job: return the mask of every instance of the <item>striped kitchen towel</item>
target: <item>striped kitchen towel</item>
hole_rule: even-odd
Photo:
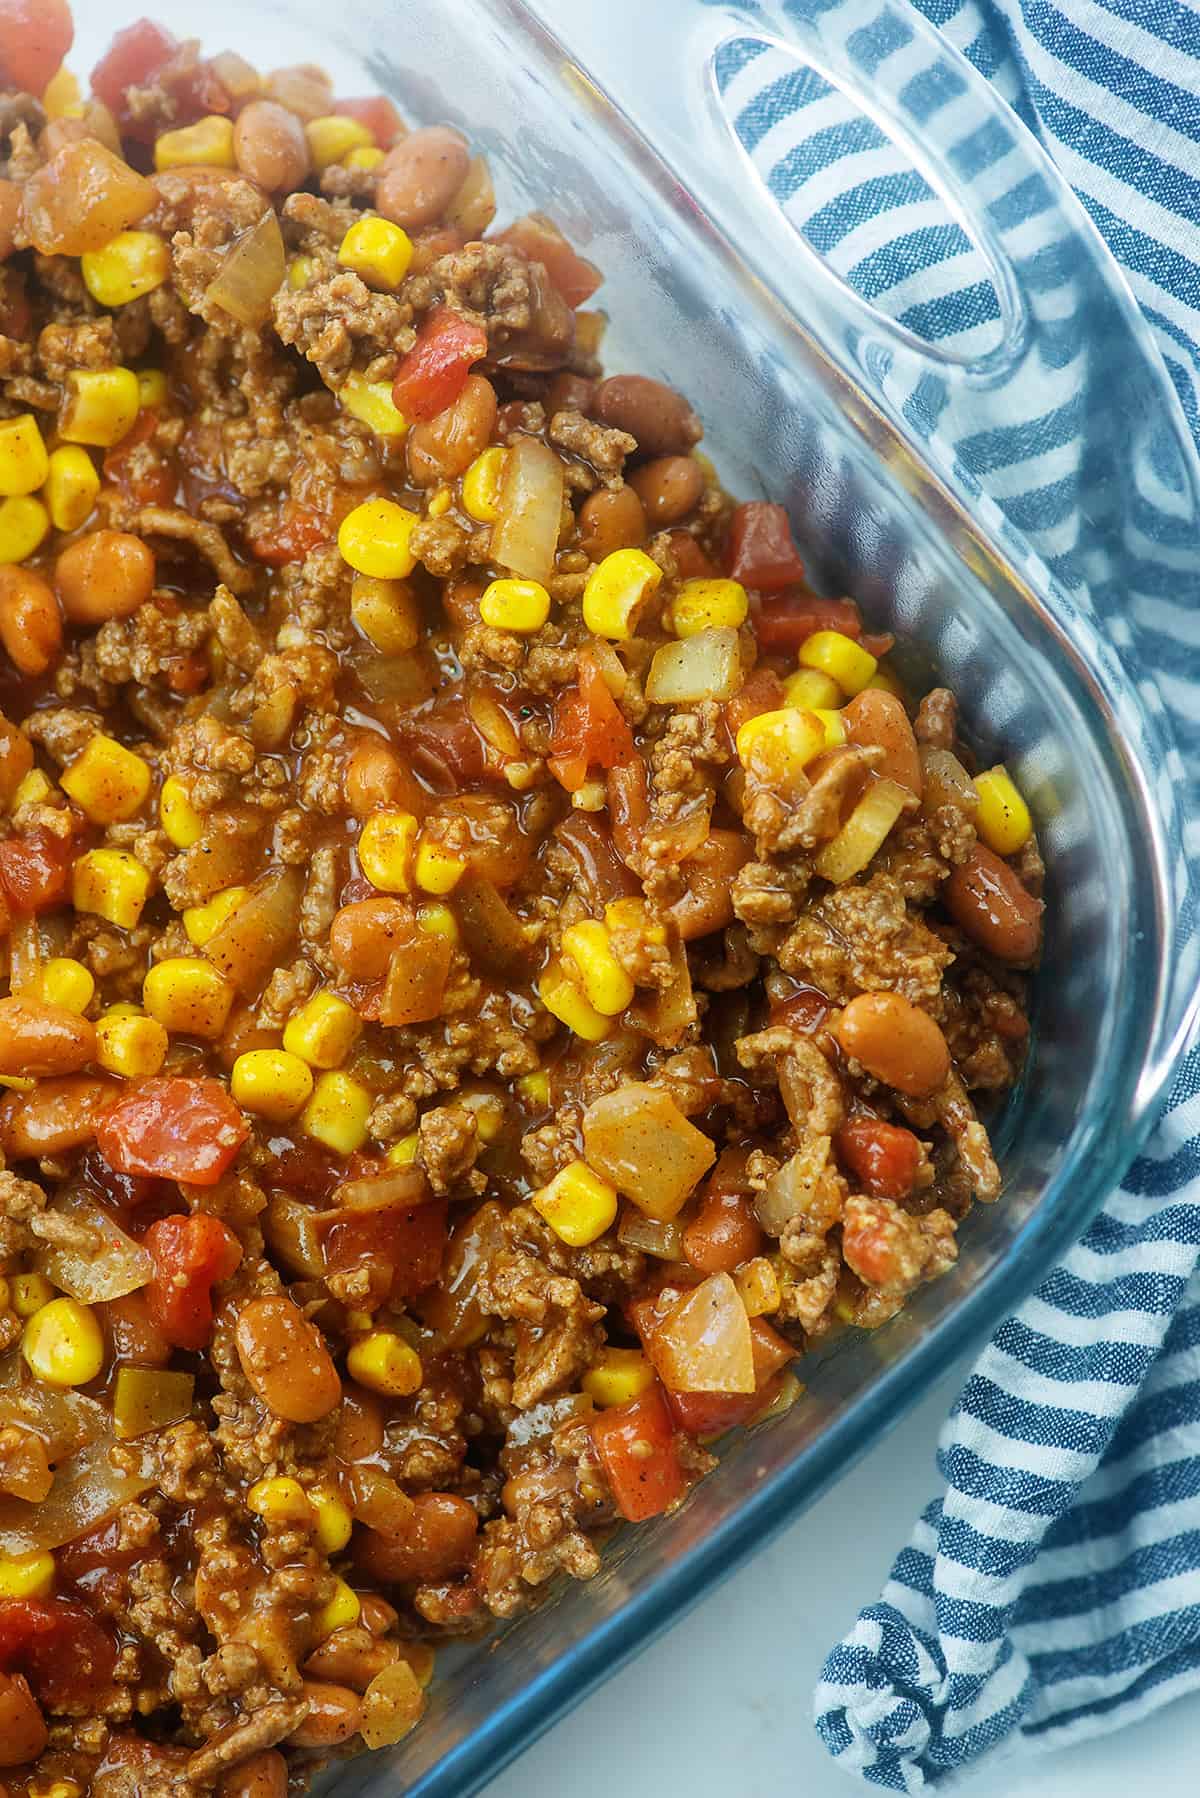
[[[1200,1048],[1191,1049],[1149,1145],[1070,1255],[993,1338],[944,1428],[938,1464],[947,1490],[927,1508],[881,1595],[828,1657],[816,1696],[817,1727],[840,1766],[897,1792],[946,1782],[1001,1745],[1051,1746],[1114,1727],[1200,1684]],[[916,0],[921,11],[993,84],[1061,168],[1124,270],[1192,430],[1200,443],[1200,9],[1184,0]],[[891,398],[960,483],[1037,553],[1059,588],[1096,617],[1106,642],[1153,687],[1177,746],[1167,765],[1183,814],[1184,855],[1200,856],[1200,546],[1154,447],[1153,423],[1125,416],[1119,389],[1088,419],[1068,349],[1028,413],[989,433],[977,430],[980,403],[925,379]],[[854,289],[907,329],[941,347],[977,356],[994,344],[1001,309],[985,263],[937,197],[874,126],[796,59],[749,36],[726,48],[718,67],[723,102],[758,170],[795,225]],[[932,107],[971,107],[954,82],[932,78],[929,44],[889,0],[793,0],[783,10],[828,22],[835,13],[914,95],[923,80]],[[1039,243],[1037,194],[1001,185],[988,203],[1020,214],[1046,317],[1070,282],[1050,244]],[[1125,485],[1119,549],[1099,568],[1087,559],[1112,497],[1112,445],[1147,423],[1141,468]]]

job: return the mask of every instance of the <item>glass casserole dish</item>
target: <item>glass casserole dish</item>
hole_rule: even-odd
[[[511,0],[443,0],[433,9],[398,0],[347,0],[334,17],[308,0],[244,10],[218,0],[198,16],[178,0],[151,8],[167,27],[267,65],[285,58],[325,64],[339,88],[390,92],[412,122],[452,122],[489,156],[503,216],[545,209],[606,275],[601,300],[614,319],[605,359],[678,384],[707,423],[707,447],[734,493],[784,501],[821,588],[857,595],[877,628],[897,623],[960,696],[984,751],[1004,756],[1032,801],[1048,868],[1048,936],[1029,1067],[995,1132],[1006,1184],[1000,1205],[973,1213],[957,1265],[878,1335],[837,1342],[808,1372],[808,1399],[777,1423],[734,1438],[680,1513],[613,1540],[601,1575],[589,1585],[557,1588],[516,1624],[444,1655],[423,1725],[395,1752],[335,1768],[330,1792],[468,1793],[812,1498],[966,1342],[1010,1307],[1080,1229],[1137,1148],[1196,1007],[1195,948],[1184,925],[1197,892],[1183,849],[1189,791],[1171,758],[1167,720],[1126,632],[1119,661],[1101,631],[1142,554],[1134,503],[1152,475],[1169,499],[1176,555],[1200,543],[1200,474],[1171,387],[1119,277],[1068,192],[983,82],[912,15],[889,14],[914,52],[962,93],[1001,146],[975,178],[937,113],[930,119],[869,38],[874,9],[855,0],[819,10],[819,26],[777,11],[660,0],[649,26],[632,4],[609,4],[603,25],[543,4],[592,57],[599,81],[620,79],[613,102],[530,10]],[[714,67],[721,44],[748,35],[778,39],[864,103],[970,223],[1000,298],[1001,334],[994,351],[969,366],[921,345],[838,284],[783,222],[743,161],[719,106]],[[1051,336],[1059,360],[1073,360],[1086,432],[1077,582],[1068,591],[989,497],[983,438],[1036,417]],[[990,170],[1003,161],[1043,189],[1040,230],[1066,254],[1052,303],[1026,272],[1020,220],[990,206]],[[74,65],[87,69],[109,37],[143,10],[125,1],[81,9]],[[669,47],[678,79],[667,94],[660,72]],[[937,410],[911,401],[940,383]],[[627,54],[645,31],[655,53]]]

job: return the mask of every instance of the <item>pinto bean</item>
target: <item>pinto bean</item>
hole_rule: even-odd
[[[377,1454],[383,1443],[384,1431],[383,1409],[379,1399],[364,1389],[351,1384],[345,1391],[336,1421],[334,1451],[339,1460],[353,1465]]]
[[[894,695],[879,689],[863,689],[841,712],[849,740],[859,746],[875,746],[883,750],[885,759],[879,772],[910,790],[920,799],[923,792],[923,771],[914,733],[902,701]]]
[[[301,1694],[309,1703],[309,1713],[287,1739],[293,1746],[314,1749],[328,1749],[345,1742],[358,1731],[362,1718],[362,1702],[358,1694],[347,1687],[316,1680],[304,1680]]]
[[[593,414],[609,427],[627,432],[637,439],[640,456],[653,458],[686,454],[702,436],[702,427],[686,398],[664,383],[639,375],[617,375],[601,381],[593,400]]]
[[[243,1372],[259,1398],[276,1415],[294,1423],[313,1423],[333,1410],[341,1398],[341,1382],[320,1330],[306,1319],[291,1299],[282,1294],[251,1300],[239,1314],[234,1338]]]
[[[578,526],[581,550],[593,561],[599,562],[607,555],[623,548],[639,547],[645,541],[647,534],[646,514],[640,497],[631,484],[625,484],[615,488],[598,490],[585,500],[578,515]]]
[[[0,568],[0,642],[18,671],[31,677],[45,673],[57,659],[62,647],[63,635],[58,605],[52,588],[42,576],[31,570],[14,565],[5,565]]]
[[[273,1748],[255,1754],[223,1775],[217,1787],[218,1798],[286,1798],[288,1783],[287,1763],[282,1755]]]
[[[486,377],[472,374],[454,403],[430,420],[417,423],[410,429],[406,441],[409,473],[417,485],[427,487],[452,479],[463,473],[490,442],[496,424],[497,404],[495,391]]]
[[[860,994],[843,1009],[832,1030],[844,1054],[857,1060],[876,1079],[912,1097],[926,1097],[943,1084],[950,1070],[950,1054],[944,1035],[935,1020],[905,997],[892,991]]]
[[[697,1216],[685,1229],[683,1235],[683,1252],[688,1261],[703,1274],[731,1273],[740,1265],[759,1253],[762,1242],[762,1231],[755,1216],[751,1195],[717,1191],[706,1197]]]
[[[704,476],[699,464],[690,456],[675,455],[657,458],[636,468],[629,477],[629,483],[641,499],[651,529],[661,529],[677,523],[691,512],[699,502],[704,490]]]
[[[433,1581],[443,1579],[467,1565],[474,1551],[478,1524],[477,1514],[466,1501],[450,1493],[427,1492],[413,1496],[410,1526],[402,1536],[390,1536],[369,1528],[356,1538],[355,1551],[357,1562],[368,1575],[390,1584],[408,1581]]]
[[[10,1161],[59,1155],[83,1146],[93,1139],[99,1118],[114,1101],[120,1089],[115,1081],[99,1077],[76,1075],[57,1080],[41,1080],[31,1093],[12,1093],[0,1101],[0,1148]]]
[[[76,1073],[93,1057],[95,1050],[95,1030],[90,1021],[60,1006],[10,996],[0,999],[0,1075],[26,1077],[58,1076]]]
[[[15,1766],[36,1760],[45,1748],[48,1737],[45,1721],[24,1677],[19,1674],[0,1674],[0,1766]]]
[[[308,145],[300,119],[292,112],[272,100],[254,100],[241,111],[235,123],[233,145],[238,169],[270,192],[290,191],[302,183],[309,170]]]
[[[72,623],[99,624],[111,619],[128,617],[150,598],[155,583],[155,557],[139,536],[103,528],[80,537],[64,549],[56,561],[55,581],[65,614]]]
[[[444,215],[467,175],[471,160],[467,144],[458,132],[447,126],[431,126],[413,132],[390,150],[377,170],[376,205],[381,215],[406,228],[432,225]]]
[[[409,941],[413,919],[411,906],[395,898],[381,895],[343,906],[335,915],[330,930],[330,952],[336,964],[349,979],[359,981],[380,979],[387,973],[394,947],[400,940]]]
[[[394,1664],[400,1658],[397,1643],[382,1640],[365,1629],[359,1627],[338,1629],[315,1649],[304,1664],[304,1672],[308,1676],[346,1686],[358,1692],[364,1691],[372,1678],[386,1666]]]
[[[943,887],[944,900],[952,918],[972,941],[999,959],[1008,962],[1026,962],[1034,956],[1039,945],[1042,902],[1029,893],[1014,870],[983,843],[976,843],[967,861],[954,869]]]

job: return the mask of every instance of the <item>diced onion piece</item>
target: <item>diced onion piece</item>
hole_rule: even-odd
[[[285,251],[278,219],[273,210],[267,210],[255,226],[241,236],[227,253],[218,272],[206,290],[206,299],[218,305],[241,323],[250,326],[262,325],[270,315],[272,297],[284,281],[286,269]]]
[[[680,1262],[683,1258],[683,1227],[676,1221],[665,1222],[651,1218],[634,1208],[626,1207],[622,1212],[618,1228],[618,1238],[622,1245],[660,1259]]]
[[[125,1366],[118,1370],[114,1391],[113,1414],[116,1436],[122,1440],[131,1439],[187,1417],[193,1407],[194,1375],[162,1369]]]
[[[464,942],[473,962],[483,971],[504,978],[520,979],[527,973],[531,954],[530,942],[518,918],[505,901],[492,881],[469,870],[457,884],[451,896],[451,903],[459,924]]]
[[[699,1016],[684,942],[678,939],[671,948],[671,980],[665,988],[649,990],[642,989],[626,1012],[626,1021],[633,1027],[643,1031],[660,1047],[672,1048],[677,1046]]]
[[[0,1427],[16,1426],[33,1432],[43,1441],[51,1461],[57,1461],[93,1443],[111,1440],[112,1420],[105,1407],[82,1394],[70,1389],[52,1387],[39,1381],[29,1381],[23,1385],[5,1385],[0,1391]]]
[[[769,1178],[755,1199],[754,1208],[759,1223],[769,1235],[779,1237],[795,1218],[810,1220],[814,1234],[823,1235],[837,1218],[833,1215],[825,1216],[820,1208],[822,1197],[830,1188],[826,1179],[831,1143],[829,1135],[812,1135],[805,1124],[802,1138],[804,1146],[786,1160]],[[803,1122],[812,1103],[806,1085],[803,1094],[794,1094],[798,1117]],[[786,1063],[780,1069],[781,1089],[786,1072]],[[793,1095],[790,1090],[784,1092],[785,1106]]]
[[[350,1211],[360,1212],[409,1208],[426,1202],[434,1196],[424,1169],[414,1165],[387,1166],[378,1174],[342,1183],[334,1193],[334,1211],[323,1215],[332,1218]]]
[[[541,440],[519,435],[507,451],[498,502],[499,517],[491,532],[491,559],[520,577],[545,583],[553,573],[562,512],[565,477],[564,466],[555,452]]]
[[[708,700],[725,701],[733,697],[742,685],[743,677],[737,631],[729,626],[700,631],[689,637],[664,644],[655,652],[646,680],[645,691],[647,699],[656,704],[681,704]]]
[[[524,1446],[535,1441],[543,1440],[574,1418],[591,1415],[595,1407],[592,1398],[586,1393],[573,1393],[542,1401],[516,1416],[506,1431],[506,1449]]]
[[[521,752],[521,744],[511,721],[492,694],[482,689],[474,689],[467,696],[467,709],[472,721],[489,746],[505,757],[518,757]]]
[[[948,750],[928,745],[921,745],[919,752],[924,778],[923,803],[927,815],[946,803],[974,814],[979,802],[979,794],[974,782],[961,762]]]
[[[153,1262],[147,1250],[127,1235],[109,1216],[79,1191],[65,1193],[56,1202],[56,1210],[93,1234],[95,1246],[78,1248],[51,1244],[40,1249],[35,1257],[35,1266],[59,1289],[80,1302],[90,1304],[119,1298],[146,1285],[153,1275]]]
[[[372,1677],[364,1693],[360,1732],[367,1749],[379,1749],[396,1744],[413,1729],[424,1712],[426,1700],[417,1676],[407,1661],[402,1660],[383,1668]]]
[[[732,1277],[727,1273],[713,1274],[672,1308],[654,1334],[654,1365],[667,1386],[675,1391],[751,1394],[756,1388],[750,1320]]]
[[[325,1265],[317,1221],[318,1215],[311,1206],[280,1193],[272,1197],[263,1216],[264,1234],[271,1249],[290,1272],[311,1279],[319,1279],[324,1275]]]
[[[870,785],[838,833],[821,850],[814,862],[815,871],[823,878],[838,885],[848,880],[864,869],[883,844],[895,823],[911,802],[912,796],[907,789],[884,777]]]
[[[136,1459],[132,1470],[117,1470],[112,1463],[110,1442],[95,1442],[58,1466],[49,1495],[36,1506],[7,1495],[0,1497],[0,1553],[12,1557],[53,1549],[84,1535],[154,1484],[155,1457],[149,1452]]]
[[[35,917],[29,914],[18,913],[13,916],[9,939],[10,995],[35,1000],[41,1000],[43,959],[39,924]]]
[[[351,1507],[357,1520],[387,1536],[403,1537],[411,1530],[414,1513],[413,1501],[392,1478],[379,1469],[367,1466],[356,1466],[351,1476]]]
[[[298,929],[304,876],[295,868],[271,870],[254,883],[243,902],[238,905],[227,920],[203,946],[203,953],[241,993],[248,996],[258,989],[274,967],[282,963]]]
[[[628,1082],[593,1102],[583,1119],[585,1155],[588,1165],[612,1183],[645,1214],[660,1221],[671,1221],[717,1157],[713,1143],[685,1117],[669,1094],[644,1082]]]
[[[445,212],[445,222],[461,231],[468,240],[480,238],[494,219],[496,211],[496,199],[493,183],[486,157],[479,155],[472,158],[462,184]]]

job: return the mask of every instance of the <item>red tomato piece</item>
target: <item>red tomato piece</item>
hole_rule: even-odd
[[[58,837],[40,828],[23,837],[13,837],[0,842],[0,887],[14,912],[35,913],[66,902],[69,891],[71,866],[75,852],[73,840]]]
[[[0,1600],[0,1671],[23,1673],[39,1703],[52,1711],[95,1702],[98,1693],[111,1685],[115,1663],[115,1645],[109,1634],[84,1606],[58,1598]]]
[[[745,1424],[770,1402],[758,1392],[746,1395],[671,1392],[668,1388],[666,1396],[668,1406],[679,1428],[696,1437],[715,1436]]]
[[[838,1156],[866,1193],[876,1197],[902,1200],[912,1192],[922,1157],[921,1143],[911,1130],[876,1119],[863,1117],[850,1120],[837,1131],[834,1141]]]
[[[433,1201],[413,1207],[352,1214],[333,1222],[324,1240],[325,1269],[333,1274],[366,1262],[379,1271],[390,1269],[390,1285],[386,1296],[392,1301],[412,1299],[437,1281],[440,1275],[447,1242],[447,1202]]]
[[[687,1491],[688,1479],[681,1460],[679,1438],[661,1388],[655,1385],[629,1403],[603,1411],[591,1424],[593,1442],[608,1479],[613,1498],[622,1516],[633,1523],[659,1515],[677,1503]]]
[[[224,1087],[210,1077],[161,1076],[145,1080],[107,1112],[97,1127],[97,1147],[117,1172],[166,1178],[204,1186],[213,1185],[220,1179],[249,1135],[249,1124]]]
[[[432,311],[422,326],[414,346],[402,360],[393,383],[392,395],[395,406],[409,419],[430,420],[453,404],[466,385],[472,364],[487,355],[487,335],[483,328],[445,306]]]
[[[273,567],[304,561],[310,551],[333,538],[334,532],[328,520],[308,507],[290,498],[284,502],[276,523],[250,539],[248,547],[253,558]]]
[[[755,633],[761,647],[769,652],[794,654],[812,634],[819,630],[834,630],[857,640],[861,635],[861,618],[856,603],[846,599],[824,599],[807,592],[774,594],[763,600],[753,613]]]
[[[204,1213],[168,1216],[152,1224],[142,1241],[154,1260],[154,1275],[145,1292],[150,1317],[173,1346],[196,1351],[203,1349],[210,1339],[213,1321],[212,1285],[230,1277],[240,1262],[242,1251],[237,1237],[219,1219]]]
[[[649,818],[648,775],[644,761],[637,755],[607,771],[607,799],[613,842],[623,861],[627,863],[640,845],[643,830]]]
[[[766,1382],[796,1358],[796,1349],[761,1316],[750,1319],[752,1356],[759,1397]]]
[[[68,0],[0,0],[0,68],[5,86],[39,96],[62,63],[74,40],[74,28]]]
[[[695,537],[686,530],[678,529],[668,533],[675,557],[679,579],[712,578],[719,573]]]
[[[149,86],[152,77],[178,48],[178,42],[171,33],[148,18],[143,18],[115,34],[108,50],[92,71],[91,83],[94,94],[115,114],[122,112],[125,93],[131,87]]]
[[[392,101],[383,94],[364,97],[340,98],[334,101],[332,111],[334,115],[353,118],[371,131],[379,148],[388,149],[403,131],[401,118]]]
[[[825,994],[815,987],[804,985],[784,999],[770,1007],[770,1016],[772,1024],[786,1023],[806,1034],[816,1034],[834,1007]]]
[[[105,453],[102,465],[105,479],[139,504],[169,504],[175,496],[177,477],[159,451],[148,451],[145,447],[153,436],[158,424],[158,412],[151,408],[141,411],[134,425],[122,440]]]
[[[534,212],[518,219],[497,235],[497,241],[507,243],[531,260],[540,262],[546,270],[551,284],[572,309],[582,305],[602,284],[604,277],[596,265],[579,255],[564,234],[546,215]]]
[[[561,694],[556,701],[548,767],[563,786],[572,793],[584,784],[589,768],[596,765],[606,770],[634,761],[637,753],[630,728],[614,699],[594,658],[585,651],[580,655],[578,686]]]
[[[762,591],[774,592],[803,580],[804,566],[793,539],[788,515],[781,505],[763,501],[750,501],[737,506],[732,515],[726,553],[728,574],[744,585]]]

